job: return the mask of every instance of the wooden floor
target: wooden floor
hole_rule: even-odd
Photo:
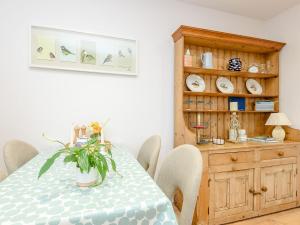
[[[296,208],[298,209],[294,209],[273,214],[265,216],[247,220],[239,222],[228,224],[231,225],[300,225],[300,208]]]

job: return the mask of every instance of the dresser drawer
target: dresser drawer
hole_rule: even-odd
[[[216,165],[220,165],[236,163],[250,163],[254,161],[254,152],[252,151],[244,151],[246,152],[241,152],[223,153],[211,154],[209,157],[209,165],[211,166]]]
[[[260,157],[261,161],[266,160],[276,159],[293,157],[297,157],[298,152],[296,147],[294,146],[290,146],[288,147],[276,148],[264,149],[260,151]]]

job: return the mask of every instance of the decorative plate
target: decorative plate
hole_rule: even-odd
[[[223,93],[233,93],[234,89],[234,87],[230,80],[224,77],[220,77],[216,80],[216,84],[219,91]]]
[[[262,88],[261,86],[256,80],[252,79],[248,79],[246,82],[246,87],[248,91],[252,94],[256,94],[258,95],[262,94]]]
[[[189,89],[194,92],[203,92],[205,89],[205,82],[202,77],[201,77],[198,75],[193,74],[189,75],[186,79],[186,84]]]

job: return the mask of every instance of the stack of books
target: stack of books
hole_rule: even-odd
[[[261,136],[256,136],[258,137],[248,138],[248,141],[258,142],[265,143],[276,143],[279,141],[276,141],[273,137]]]
[[[255,103],[255,111],[274,111],[274,101],[266,100],[257,100]]]

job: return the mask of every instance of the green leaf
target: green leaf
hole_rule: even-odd
[[[103,168],[104,177],[103,180],[105,179],[106,175],[109,170],[108,164],[104,156],[100,153],[101,158],[100,156],[100,158],[102,162]]]
[[[76,160],[78,159],[74,156],[76,155],[69,155],[65,157],[64,160],[65,163],[74,162],[78,161]]]
[[[109,170],[109,168],[105,157],[99,152],[97,154],[98,161],[97,159],[97,167],[102,179],[103,182],[106,177],[106,175]]]
[[[90,138],[92,139],[88,140],[87,145],[95,144],[98,140],[97,137],[93,137],[95,138]]]
[[[51,166],[52,166],[55,161],[63,152],[64,151],[60,151],[56,153],[50,158],[48,159],[47,160],[41,168],[39,172],[38,179],[46,172],[48,171]]]
[[[76,146],[72,147],[71,146],[70,151],[73,153],[77,153],[78,154],[80,150],[80,148]]]
[[[52,139],[48,137],[43,133],[42,132],[42,136],[46,139],[51,142],[55,142],[60,144],[64,146],[66,148],[68,148],[69,144],[66,144],[58,140],[54,139]]]
[[[113,171],[117,172],[116,171],[116,165],[115,161],[111,158],[110,157],[111,164]]]
[[[90,168],[89,163],[87,153],[84,149],[80,151],[78,157],[79,155],[78,159],[78,163],[81,170],[87,172],[89,171],[89,166]]]
[[[98,154],[100,161],[101,159],[104,168],[108,171],[109,169],[107,162],[104,156],[100,153]]]
[[[97,161],[96,166],[97,164],[97,169],[101,177],[101,181],[105,181],[104,180],[106,176],[106,174],[105,169],[104,169],[101,161]]]

